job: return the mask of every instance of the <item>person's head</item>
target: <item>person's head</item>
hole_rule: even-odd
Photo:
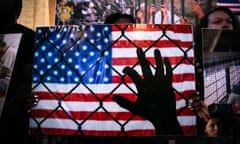
[[[240,83],[233,85],[232,90],[233,93],[240,94]]]
[[[135,19],[132,15],[119,13],[116,13],[112,14],[106,17],[106,18],[104,22],[104,24],[117,24],[124,23],[122,24],[127,23],[136,23]]]
[[[200,27],[202,28],[219,29],[230,29],[230,30],[239,28],[239,25],[236,18],[233,13],[229,8],[223,7],[217,7],[215,8],[204,15],[204,16],[201,20]]]
[[[207,122],[205,126],[205,130],[204,131],[208,137],[217,137],[221,135],[223,128],[223,124],[221,118],[216,116],[214,116],[210,118]]]
[[[1,0],[0,3],[1,8],[0,9],[0,13],[1,25],[5,25],[14,24],[16,23],[18,18],[19,18],[22,8],[22,0]]]
[[[65,0],[61,0],[60,3],[61,6],[63,6],[67,5],[67,1]]]
[[[6,45],[7,45],[5,41],[1,40],[0,41],[0,54],[3,54],[5,50]]]

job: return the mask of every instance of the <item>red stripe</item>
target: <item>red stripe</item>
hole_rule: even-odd
[[[184,135],[196,135],[197,133],[197,127],[195,126],[182,126],[182,129],[184,133]]]
[[[100,117],[101,119],[101,121],[107,120],[111,120],[115,119],[120,120],[130,120],[128,119],[135,120],[144,120],[144,119],[138,116],[133,116],[133,114],[129,112],[111,112],[105,113],[107,112],[102,112],[96,111],[98,112],[89,111],[91,112],[79,111],[68,111],[66,112],[62,110],[52,111],[54,110],[33,110],[32,109],[31,114],[35,116],[33,117],[46,118],[44,117],[51,118],[64,119],[68,119],[72,118],[75,120],[86,120],[84,119],[93,120],[99,120]],[[52,115],[49,115],[50,114]]]
[[[173,31],[175,33],[186,33],[191,34],[192,32],[192,31],[191,27],[184,25],[172,24],[174,25],[156,24],[141,24],[143,25],[135,24],[129,24],[131,25],[125,24],[121,24],[117,25],[112,25],[112,30],[113,32],[118,31],[120,31],[124,29],[125,32],[134,31],[162,31],[163,29],[167,29],[169,31]]]
[[[178,40],[173,40],[175,39],[171,40],[173,41],[165,40],[158,41],[157,37],[155,41],[151,40],[129,40],[131,41],[123,40],[118,40],[117,42],[113,42],[112,48],[134,48],[138,47],[145,48],[153,47],[162,48],[170,48],[178,46],[180,47],[187,48],[191,48],[193,47],[193,43],[191,41],[187,42]]]
[[[33,92],[33,94],[39,97],[39,100],[56,100],[61,99],[67,102],[76,101],[74,102],[79,102],[83,101],[88,102],[97,102],[101,100],[104,100],[104,102],[111,102],[112,100],[112,96],[117,94],[108,95],[106,94],[98,94],[94,95],[90,93],[86,94],[80,93],[75,93],[75,92],[70,94],[66,96],[64,95],[67,95],[63,93],[59,93],[55,92],[54,94],[58,96],[56,97],[54,97],[51,93],[47,92]],[[176,93],[176,100],[180,100],[183,98],[187,99],[192,96],[192,95],[196,93],[195,90],[186,90],[184,91],[179,93]],[[131,93],[122,93],[117,95],[121,95],[123,97],[127,98],[127,99],[132,101],[136,101],[137,97],[135,94]]]
[[[109,131],[103,130],[105,131],[101,131],[91,130],[93,131],[87,130],[82,130],[81,133],[79,131],[75,130],[68,129],[50,128],[41,128],[40,130],[43,133],[51,135],[57,135],[55,134],[62,135],[77,135],[94,136],[130,136],[155,136],[155,130],[137,130],[125,131],[125,133],[121,133],[120,131]],[[182,129],[184,133],[184,135],[196,135],[197,133],[197,128],[194,126],[183,126]],[[35,128],[30,128],[30,132],[32,133],[36,133],[40,131],[37,129]]]
[[[120,66],[124,65],[127,66],[127,65],[129,66],[134,65],[138,62],[138,58],[114,58],[112,59],[112,63],[114,66],[112,67],[116,66]],[[173,65],[180,64],[188,64],[192,65],[194,62],[194,58],[192,57],[185,58],[184,56],[180,56],[176,57],[177,56],[173,57],[168,57],[169,62]],[[147,59],[150,63],[155,64],[155,59],[152,57],[148,57]],[[163,58],[164,60],[164,57]]]
[[[94,136],[127,136],[125,135],[132,136],[155,136],[155,130],[137,130],[125,131],[125,133],[121,133],[120,131],[106,131],[108,130],[101,131],[91,130],[93,131],[87,130],[82,130],[83,133],[81,133],[76,130],[67,129],[47,128],[41,128],[40,132],[52,135],[57,135],[55,134],[62,135],[77,135]],[[33,133],[39,132],[39,130],[34,128],[30,128],[30,131]]]
[[[97,112],[89,111],[91,112],[79,111],[71,111],[55,110],[57,111],[51,110],[31,110],[31,114],[34,115],[35,118],[47,118],[66,119],[71,119],[71,118],[75,120],[86,120],[84,119],[93,120],[99,120],[100,117],[101,119],[101,121],[117,119],[115,120],[145,120],[141,117],[136,115],[134,117],[133,114],[129,112],[107,112],[109,113],[103,112]],[[176,111],[178,115],[179,116],[194,116],[194,114],[189,108],[185,107],[186,108],[178,109]]]
[[[179,100],[185,99],[186,100],[190,98],[188,97],[192,97],[191,96],[196,94],[196,91],[194,90],[186,90],[180,93],[176,93],[175,91],[176,100],[178,101]]]
[[[174,74],[172,80],[174,82],[179,82],[190,81],[194,81],[195,79],[195,74],[191,73],[185,73],[181,74]],[[120,76],[113,76],[112,78],[112,82],[115,83],[125,82],[126,83],[133,83],[133,82],[129,76],[127,74],[124,78],[124,80],[122,80]]]
[[[104,100],[106,102],[112,101],[112,96],[114,95],[104,94],[96,94],[96,96],[90,93],[86,94],[80,93],[74,93],[76,92],[66,95],[68,96],[64,96],[67,94],[63,93],[59,93],[55,92],[54,94],[58,96],[56,97],[54,97],[51,93],[47,92],[33,92],[33,94],[39,97],[39,100],[54,100],[61,99],[67,102],[75,101],[76,102],[86,101],[89,102],[97,102],[101,100]],[[136,96],[134,94],[130,93],[124,94],[123,93],[120,95],[132,101],[134,101],[136,100]]]
[[[180,116],[194,116],[196,115],[192,112],[194,111],[192,111],[187,107],[179,109],[176,110],[176,111],[179,117]]]

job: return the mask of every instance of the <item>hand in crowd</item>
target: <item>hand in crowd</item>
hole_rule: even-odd
[[[210,116],[210,115],[208,111],[208,107],[200,97],[199,95],[194,95],[190,100],[190,108],[198,117],[203,119],[203,120],[207,122]]]
[[[0,70],[0,79],[2,79],[8,75],[11,71],[9,68],[2,66]]]
[[[161,54],[159,50],[155,49],[154,53],[156,65],[155,76],[152,72],[150,66],[150,62],[147,60],[143,51],[141,48],[137,48],[137,54],[142,71],[144,77],[142,77],[132,68],[126,67],[123,72],[129,76],[134,82],[138,92],[138,96],[137,100],[133,102],[121,96],[113,96],[113,100],[117,102],[121,107],[125,108],[131,112],[148,120],[154,125],[157,134],[163,135],[174,134],[182,134],[182,130],[178,122],[176,112],[176,102],[174,93],[172,85],[172,71],[170,63],[167,58],[164,59],[164,63],[163,65]],[[164,71],[164,65],[165,63],[166,73]]]
[[[202,7],[198,2],[194,1],[192,4],[192,12],[199,18],[197,19],[201,19],[204,15],[204,11]]]
[[[26,103],[26,108],[29,110],[36,105],[37,105],[38,101],[39,101],[38,96],[36,96],[32,94],[28,94],[27,96]]]
[[[153,13],[157,11],[155,10],[157,10],[155,5],[153,4],[152,4],[149,9],[149,12],[151,16],[152,14]]]
[[[160,6],[160,10],[163,14],[163,16],[168,16],[167,13],[168,9],[167,4],[165,1],[164,4]]]
[[[192,24],[190,20],[188,18],[181,16],[180,17],[180,24]]]

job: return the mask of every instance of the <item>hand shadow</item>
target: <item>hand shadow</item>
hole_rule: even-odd
[[[137,89],[138,93],[138,99],[134,102],[130,101],[123,97],[117,95],[113,97],[113,100],[117,102],[121,107],[125,108],[131,112],[148,120],[154,125],[156,135],[179,135],[183,134],[181,127],[177,119],[176,110],[176,101],[172,84],[172,71],[170,63],[166,57],[164,60],[166,72],[164,74],[164,65],[162,61],[161,52],[157,49],[155,49],[154,53],[156,65],[155,75],[153,75],[150,66],[150,62],[147,60],[143,51],[141,48],[137,48],[137,54],[142,71],[143,75],[143,79],[133,68],[128,67],[124,68],[123,72],[129,76],[133,81]]]

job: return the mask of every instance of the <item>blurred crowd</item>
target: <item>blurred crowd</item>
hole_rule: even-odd
[[[121,12],[123,13],[132,14],[134,9],[134,2],[131,0],[80,0],[58,0],[57,3],[56,12],[57,10],[56,17],[56,24],[78,24],[99,23],[103,23],[106,16],[111,15],[109,14]]]

